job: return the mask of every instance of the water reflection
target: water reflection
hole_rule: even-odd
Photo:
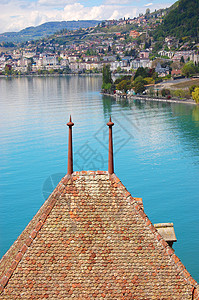
[[[105,118],[107,118],[107,116],[110,116],[112,112],[112,105],[115,104],[115,99],[114,101],[113,97],[102,95],[103,111]]]
[[[189,146],[190,151],[194,150],[194,155],[199,155],[199,139],[198,135],[199,119],[199,106],[182,104],[174,103],[167,103],[151,101],[139,100],[131,100],[120,98],[116,100],[111,97],[103,96],[103,103],[104,111],[106,114],[108,106],[109,112],[111,112],[111,106],[116,103],[120,106],[123,111],[127,109],[133,112],[134,118],[141,118],[139,121],[140,125],[144,131],[150,130],[148,137],[148,141],[150,140],[150,142],[154,141],[149,139],[152,132],[154,132],[157,139],[155,139],[157,142],[162,140],[163,132],[163,127],[161,130],[162,122],[162,118],[165,118],[165,124],[167,124],[167,127],[180,138],[180,142],[184,143],[188,148]],[[150,127],[147,128],[146,123],[147,118],[149,123]],[[161,119],[159,123],[158,122],[161,116]],[[141,115],[137,112],[140,111]],[[153,130],[151,125],[153,124]]]
[[[199,106],[195,106],[195,107],[192,112],[192,120],[196,122],[196,126],[199,127]]]

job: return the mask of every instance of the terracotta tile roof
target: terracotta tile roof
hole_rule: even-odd
[[[0,262],[1,275],[0,286],[0,299],[41,299],[45,298],[54,299],[133,299],[199,299],[196,281],[191,276],[169,246],[153,226],[140,205],[140,199],[133,198],[116,176],[103,171],[74,172],[72,176],[66,175],[27,227]]]

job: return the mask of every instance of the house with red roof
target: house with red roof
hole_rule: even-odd
[[[133,38],[138,38],[136,37],[140,36],[140,33],[135,30],[131,30],[129,36]]]
[[[179,69],[175,69],[171,71],[171,75],[173,76],[177,76],[182,75],[182,71]]]

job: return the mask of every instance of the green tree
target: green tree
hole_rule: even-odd
[[[129,80],[123,80],[117,84],[116,87],[117,90],[124,91],[126,94],[127,90],[129,90],[131,87],[131,81]]]
[[[121,59],[119,55],[120,54],[117,54],[116,59],[118,61],[122,60]]]
[[[102,90],[106,91],[104,92],[109,92],[110,91],[111,93],[112,84],[110,83],[103,83],[102,86]]]
[[[103,84],[106,84],[111,83],[111,85],[113,81],[112,80],[110,66],[110,64],[105,65],[104,63],[102,71],[102,78]]]
[[[151,77],[148,77],[144,78],[144,79],[147,85],[148,84],[154,84],[155,82],[155,80]]]
[[[150,9],[148,7],[146,10],[146,15],[149,15],[150,13]]]
[[[29,74],[32,70],[32,65],[34,62],[33,58],[32,57],[29,59],[28,60],[27,73]]]
[[[158,37],[174,36],[178,38],[182,38],[188,36],[189,39],[196,39],[198,36],[198,21],[199,9],[198,0],[180,0],[175,3],[172,8],[168,14],[164,19],[161,25],[157,27],[153,33],[153,36],[156,41]]]
[[[154,96],[155,92],[154,87],[150,87],[149,90],[149,94],[152,98]]]
[[[59,64],[62,62],[60,61],[64,59],[63,58],[59,56],[58,59]]]
[[[169,51],[169,49],[167,45],[165,45],[164,49],[165,51]]]
[[[193,85],[189,87],[190,96],[191,94],[192,96],[192,92],[194,92],[195,88],[199,86],[196,85]]]
[[[146,83],[142,76],[139,75],[133,82],[133,84],[134,90],[136,94],[139,93],[143,93],[143,92],[145,89],[145,85]]]
[[[162,96],[165,97],[170,95],[170,90],[168,89],[162,89],[161,92]]]
[[[184,58],[185,57],[181,56],[180,62],[184,64],[185,62]]]
[[[116,85],[121,82],[121,81],[126,80],[130,81],[132,77],[131,75],[125,75],[123,76],[122,76],[116,79],[114,83]]]
[[[144,92],[145,91],[145,87],[143,82],[139,81],[136,83],[135,82],[134,89],[135,93],[138,94],[139,92],[139,94]]]
[[[134,85],[135,84],[139,82],[143,82],[141,83],[146,84],[147,83],[142,76],[138,76],[134,81]]]
[[[122,69],[119,65],[116,70],[116,73],[121,73],[122,71]]]
[[[188,90],[180,89],[176,89],[178,90],[171,90],[171,92],[175,98],[176,97],[182,99],[186,98],[187,99],[191,98],[190,97],[190,94]]]
[[[12,73],[12,66],[8,64],[6,64],[5,67],[5,75],[11,75]]]
[[[148,69],[147,68],[139,67],[136,72],[134,76],[134,81],[137,77],[142,76],[143,78],[148,77]]]
[[[199,87],[196,87],[194,91],[193,93],[192,91],[192,96],[196,103],[199,104]]]
[[[193,62],[191,61],[188,62],[183,66],[182,70],[182,74],[186,76],[186,77],[190,77],[192,75],[196,73],[196,68]]]

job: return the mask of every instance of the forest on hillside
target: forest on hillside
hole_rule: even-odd
[[[158,40],[160,37],[173,36],[180,39],[183,39],[187,37],[190,37],[198,43],[199,35],[199,1],[197,0],[179,0],[175,6],[175,8],[171,10],[165,18],[163,22],[153,33],[155,40]]]

